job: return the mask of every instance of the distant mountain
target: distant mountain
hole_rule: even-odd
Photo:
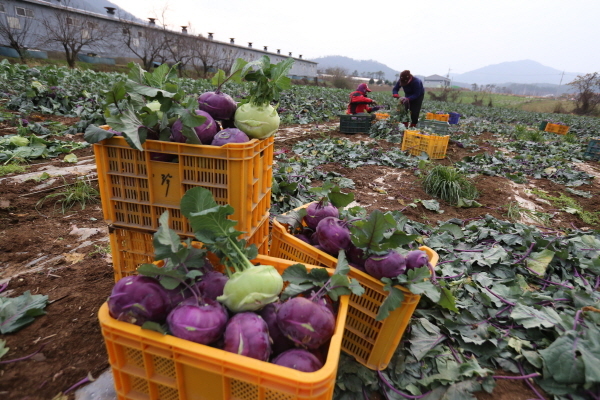
[[[70,7],[90,12],[99,13],[97,14],[107,15],[107,11],[105,7],[111,7],[116,9],[116,16],[130,20],[133,20],[137,22],[145,22],[140,19],[134,16],[121,8],[117,5],[107,0],[70,0],[64,3]]]
[[[505,62],[498,64],[491,65],[461,74],[449,74],[452,81],[467,84],[474,84],[483,85],[488,84],[505,85],[510,83],[527,84],[542,84],[565,85],[575,79],[577,75],[582,75],[582,73],[566,72],[545,66],[538,62],[530,60],[520,60],[522,61]]]
[[[358,76],[368,77],[368,73],[375,73],[380,71],[383,72],[384,79],[392,81],[397,80],[396,75],[401,73],[379,62],[372,60],[356,60],[348,57],[340,56],[324,56],[326,57],[315,58],[310,60],[318,63],[317,69],[322,70],[329,68],[342,68],[347,70],[349,74],[353,74],[356,70],[358,72]]]

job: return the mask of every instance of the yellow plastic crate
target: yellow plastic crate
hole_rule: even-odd
[[[551,123],[547,123],[545,129],[545,131],[562,135],[566,135],[569,131],[569,127],[565,125],[555,124]]]
[[[348,296],[340,296],[335,332],[331,340],[323,368],[315,372],[307,373],[269,363],[149,330],[111,318],[106,303],[101,306],[98,315],[112,370],[118,400],[141,399],[162,400],[331,400],[333,395],[345,322],[348,310]],[[255,261],[261,264],[274,265],[280,273],[295,262],[260,255]],[[317,267],[306,265],[309,270]]]
[[[387,367],[418,304],[420,296],[412,293],[404,287],[397,286],[404,294],[404,302],[383,321],[377,321],[376,317],[380,307],[389,293],[383,290],[384,283],[355,268],[351,268],[350,277],[356,279],[366,291],[362,296],[350,295],[349,309],[341,349],[346,353],[352,356],[360,363],[373,370],[382,370]],[[337,259],[299,239],[290,234],[287,227],[274,219],[271,234],[270,256],[331,268],[335,268],[337,264]],[[435,251],[425,246],[419,248],[426,252],[430,262],[434,266],[438,263],[439,256]],[[309,206],[307,204],[300,208]]]
[[[431,159],[441,159],[445,158],[448,144],[449,142],[449,135],[444,136],[428,135],[422,134],[418,131],[408,130],[404,132],[401,150],[403,151],[407,151],[412,155],[419,156],[422,152],[426,152]]]
[[[375,113],[376,120],[386,120],[390,118],[390,114],[386,113]]]
[[[115,282],[126,276],[134,275],[139,265],[145,263],[150,263],[154,261],[153,232],[124,228],[119,228],[111,227],[109,234]],[[257,246],[259,255],[269,255],[269,213],[263,217],[263,221],[252,232],[241,235],[240,239],[246,239],[249,246],[253,244]]]
[[[435,120],[435,114],[433,113],[426,113],[426,120]]]
[[[188,221],[181,213],[179,207],[181,198],[188,189],[199,186],[210,190],[218,204],[232,206],[236,212],[229,218],[238,221],[237,230],[249,233],[259,225],[270,208],[274,141],[273,137],[262,140],[254,139],[246,143],[238,143],[221,146],[195,145],[153,140],[146,141],[143,146],[145,151],[135,150],[128,145],[124,138],[115,136],[94,145],[103,213],[106,222],[117,227],[156,231],[159,226],[158,220],[163,211],[169,211],[169,226],[179,234],[194,237]],[[150,154],[165,154],[176,158],[179,162],[165,162],[151,160]]]
[[[448,114],[435,114],[435,119],[439,121],[446,122],[448,122],[450,115]]]

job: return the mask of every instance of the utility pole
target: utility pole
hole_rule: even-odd
[[[449,76],[451,69],[449,68],[448,70],[447,77],[446,77],[449,81],[448,85],[451,86],[451,78],[450,80]]]
[[[562,83],[562,82],[564,75],[564,70],[561,75],[561,78],[559,84],[557,88],[557,90],[555,98],[559,97],[558,96],[559,90]]]

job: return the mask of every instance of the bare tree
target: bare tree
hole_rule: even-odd
[[[223,47],[219,52],[219,57],[217,63],[217,68],[229,73],[232,67],[235,60],[239,58],[240,50],[233,48],[229,48]]]
[[[165,46],[165,51],[168,55],[169,59],[178,64],[178,75],[181,77],[186,66],[191,60],[193,56],[193,52],[192,50],[195,44],[195,38],[187,35],[170,32],[164,31],[165,38],[164,42]]]
[[[164,41],[165,37],[162,30],[154,28],[141,28],[128,23],[129,21],[120,20],[124,26],[119,36],[121,43],[140,59],[145,70],[150,70],[153,66],[153,62],[158,59],[164,47]]]
[[[50,18],[42,19],[41,22],[45,29],[41,42],[46,45],[57,44],[63,47],[69,67],[74,69],[78,54],[85,48],[92,49],[108,42],[112,35],[112,29],[104,23],[94,18],[88,17],[83,14],[77,14],[67,11],[69,7],[68,1],[63,8],[55,10]]]
[[[192,57],[191,64],[198,75],[207,78],[209,71],[215,68],[219,63],[219,56],[221,52],[215,43],[201,36],[197,36],[195,44],[192,49]]]
[[[19,55],[21,62],[25,62],[27,46],[26,46],[31,40],[30,29],[32,25],[33,18],[23,17],[25,18],[20,18],[17,16],[12,16],[6,15],[5,19],[0,16],[0,37],[7,43],[9,47],[15,50]]]
[[[581,115],[590,114],[594,112],[598,104],[600,104],[600,79],[600,73],[594,72],[581,76],[577,76],[576,79],[569,83],[567,85],[574,87],[577,91],[575,98],[575,107],[574,112]]]

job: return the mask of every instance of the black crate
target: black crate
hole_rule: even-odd
[[[340,115],[340,132],[349,134],[362,133],[368,134],[371,127],[372,121],[375,117],[375,115],[367,114],[355,114],[353,115]]]
[[[600,139],[591,139],[589,143],[586,151],[584,154],[585,157],[588,157],[596,161],[600,161]]]

